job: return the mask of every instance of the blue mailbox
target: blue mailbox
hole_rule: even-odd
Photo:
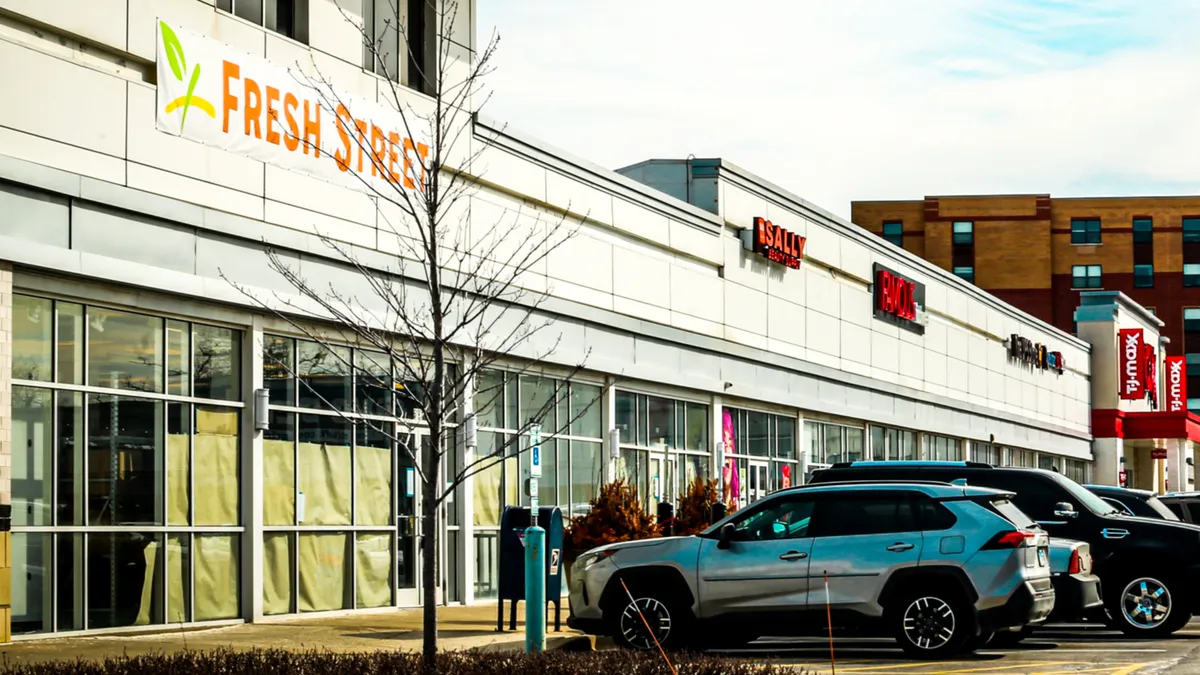
[[[526,529],[531,526],[531,507],[509,506],[503,510],[500,527],[497,631],[503,631],[504,605],[506,600],[510,602],[510,630],[516,630],[517,603],[526,598],[523,537]],[[537,526],[546,530],[545,544],[546,576],[545,591],[548,605],[553,602],[555,613],[555,631],[561,631],[561,610],[562,580],[566,574],[562,564],[563,533],[563,516],[559,507],[539,507]]]

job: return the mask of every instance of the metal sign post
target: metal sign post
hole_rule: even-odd
[[[535,424],[530,427],[531,460],[530,483],[529,487],[531,508],[531,527],[537,527],[538,522],[539,496],[539,480],[542,476],[542,459],[540,450],[541,436],[541,425]]]

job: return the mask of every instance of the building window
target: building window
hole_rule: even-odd
[[[1150,288],[1154,287],[1154,266],[1151,264],[1139,264],[1134,266],[1134,287],[1139,288]]]
[[[1200,264],[1191,263],[1183,264],[1183,285],[1186,287],[1191,287],[1200,286]]]
[[[1182,220],[1183,243],[1200,243],[1200,217],[1184,217]]]
[[[838,462],[848,462],[864,460],[864,432],[863,428],[821,422],[805,421],[805,438],[808,447],[809,471]]]
[[[1156,309],[1157,308],[1148,306],[1144,308],[1151,314],[1156,316]]]
[[[793,417],[726,407],[722,412],[724,428],[732,429],[732,435],[726,440],[724,472],[729,470],[731,482],[729,497],[741,505],[747,505],[779,489],[785,489],[799,484],[797,450],[796,419]],[[732,474],[735,470],[739,479],[732,482]]]
[[[621,449],[617,464],[617,475],[633,484],[643,502],[653,513],[660,501],[675,501],[674,497],[685,493],[694,478],[711,479],[711,447],[709,439],[709,405],[623,391],[616,391],[616,425],[619,430]]]
[[[1006,466],[1022,467],[1027,468],[1037,468],[1037,454],[1033,451],[1014,448],[1010,448],[1007,453]]]
[[[883,222],[883,238],[896,246],[903,248],[903,223],[899,221]]]
[[[233,14],[245,20],[287,37],[304,43],[308,43],[308,0],[217,0],[216,6],[220,9]]]
[[[1133,232],[1133,242],[1136,244],[1150,244],[1153,240],[1153,220],[1148,217],[1144,218],[1134,218],[1132,222]]]
[[[1098,265],[1076,265],[1072,267],[1072,280],[1074,289],[1097,289],[1102,287],[1102,266]]]
[[[924,459],[928,461],[960,461],[964,460],[961,440],[929,434],[922,435],[923,443]]]
[[[15,572],[12,579],[12,633],[36,633],[240,618],[240,540],[243,535],[240,431],[243,333],[234,329],[24,295],[14,295],[12,319],[12,543]]]
[[[362,0],[365,28],[364,69],[429,95],[435,95],[437,61],[435,57],[437,44],[435,3],[430,0]]]
[[[975,277],[974,267],[966,266],[961,267],[954,267],[953,272],[955,275],[970,283],[974,283]]]
[[[957,246],[969,246],[974,244],[974,239],[973,222],[969,221],[953,222],[952,243]]]
[[[1185,308],[1183,312],[1184,328],[1183,345],[1186,361],[1187,375],[1188,407],[1192,412],[1200,411],[1200,308]]]
[[[871,459],[875,461],[910,461],[919,459],[918,453],[917,434],[911,431],[872,425],[870,429],[871,441]]]
[[[971,449],[972,461],[984,463],[994,466],[1000,466],[1002,461],[1002,447],[993,444],[971,441]]]
[[[1071,244],[1101,244],[1101,221],[1098,219],[1082,219],[1076,218],[1071,220]]]

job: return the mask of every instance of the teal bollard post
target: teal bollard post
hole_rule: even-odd
[[[526,529],[524,538],[525,552],[525,641],[526,653],[544,652],[545,648],[546,622],[545,540],[546,532],[542,527],[533,526]]]

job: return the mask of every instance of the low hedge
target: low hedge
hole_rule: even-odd
[[[423,675],[421,654],[389,651],[362,653],[336,653],[325,651],[292,652],[280,650],[182,652],[181,653],[112,658],[103,661],[67,660],[33,663],[5,663],[0,671],[7,675],[266,675]],[[536,655],[506,652],[446,652],[439,656],[438,673],[444,675],[674,675],[659,654],[621,651],[584,652],[552,651]],[[680,653],[671,657],[679,675],[776,675],[804,673],[803,669],[765,664],[753,660]]]

